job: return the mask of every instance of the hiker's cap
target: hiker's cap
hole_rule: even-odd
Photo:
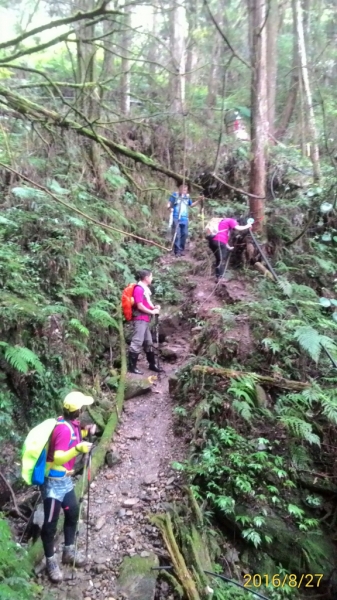
[[[78,391],[71,391],[65,398],[63,402],[63,407],[70,412],[74,412],[81,409],[83,406],[87,406],[93,404],[94,400],[91,396],[85,396],[82,392]]]

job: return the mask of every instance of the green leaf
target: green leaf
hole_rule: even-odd
[[[63,188],[60,185],[55,179],[51,180],[48,180],[47,183],[47,187],[53,192],[60,195],[68,195],[70,192],[70,190]]]

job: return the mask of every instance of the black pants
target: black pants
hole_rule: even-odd
[[[209,246],[213,253],[215,258],[215,269],[216,277],[219,278],[223,276],[226,264],[226,262],[230,252],[226,246],[226,245],[218,241],[214,241],[213,239],[208,240]]]
[[[44,521],[41,533],[41,537],[46,558],[51,558],[54,554],[54,539],[61,507],[63,509],[65,518],[64,523],[64,533],[65,547],[74,544],[75,538],[77,521],[79,516],[79,508],[74,489],[65,495],[63,502],[57,500],[53,498],[48,498],[44,500]]]

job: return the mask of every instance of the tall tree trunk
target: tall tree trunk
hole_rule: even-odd
[[[113,22],[106,18],[103,23],[103,31],[104,37],[102,41],[104,51],[103,58],[103,62],[100,76],[100,80],[103,81],[113,76],[115,71],[115,57],[112,52],[113,48],[113,40],[117,33],[112,33],[114,26]],[[114,2],[110,2],[111,8],[116,9],[116,0]],[[106,93],[103,89],[100,92],[102,100]]]
[[[277,44],[279,21],[279,13],[278,0],[269,0],[269,5],[267,21],[267,79],[268,101],[268,113],[269,133],[274,137],[274,132],[276,92],[277,72]],[[270,143],[273,140],[269,140]]]
[[[130,25],[131,27],[131,6],[126,1],[124,8],[124,12],[122,40],[122,53],[123,57],[121,66],[122,70],[121,77],[121,89],[120,106],[122,114],[127,115],[130,113],[130,108],[131,74],[130,76],[131,63],[129,58],[129,53],[132,39]]]
[[[308,70],[306,49],[304,35],[301,0],[293,0],[293,10],[298,46],[299,65],[303,86],[303,92],[305,111],[307,120],[308,136],[310,143],[310,156],[313,167],[313,176],[315,181],[320,180],[320,169],[318,141],[315,119]]]
[[[191,72],[194,68],[196,64],[198,59],[197,54],[197,42],[195,38],[195,31],[198,26],[199,6],[198,0],[191,0],[190,2],[186,2],[187,15],[188,23],[188,41],[186,47],[186,84],[187,90],[193,83],[194,78]]]
[[[287,100],[277,130],[275,133],[275,138],[279,140],[283,138],[286,133],[294,111],[298,94],[299,86],[298,57],[298,48],[295,23],[294,22],[293,31],[293,49],[291,73],[290,85]]]
[[[149,66],[150,80],[150,84],[155,82],[151,79],[155,76],[156,70],[156,66],[155,62],[157,61],[157,54],[158,42],[155,38],[156,34],[157,35],[159,19],[159,5],[158,0],[154,0],[153,2],[152,25],[151,32],[154,37],[150,39],[148,54],[148,59],[150,62]]]
[[[251,23],[253,27],[252,36],[252,69],[251,92],[251,156],[252,154],[250,173],[250,193],[260,198],[250,198],[250,212],[255,221],[254,225],[254,229],[258,231],[263,231],[264,227],[264,200],[266,192],[266,158],[265,154],[266,150],[268,126],[267,116],[268,112],[267,91],[267,61],[266,50],[267,44],[266,21],[266,0],[251,0]]]
[[[206,104],[209,109],[213,108],[216,104],[217,95],[218,87],[218,65],[220,58],[221,45],[220,40],[218,35],[217,38],[214,40],[211,57],[211,64],[209,69],[208,82],[208,91],[207,93]]]
[[[171,105],[174,112],[183,112],[185,103],[185,92],[186,48],[186,13],[185,6],[181,4],[176,0],[172,0],[172,9],[170,15],[170,48],[172,59],[172,69],[174,73],[170,78]]]
[[[83,85],[79,88],[75,102],[77,109],[84,115],[83,124],[99,119],[100,113],[100,106],[98,93],[93,86],[86,86],[87,83],[94,83],[96,79],[96,75],[95,70],[96,48],[94,44],[88,43],[83,40],[94,40],[95,36],[95,25],[91,24],[85,27],[83,22],[76,28],[76,49],[77,53],[76,72],[76,82]],[[99,150],[96,144],[90,140],[86,140],[83,147],[84,159],[88,165],[98,189],[102,188],[102,182]],[[80,9],[85,12],[93,9],[95,4],[94,0],[81,0],[80,6],[76,3],[76,9]]]

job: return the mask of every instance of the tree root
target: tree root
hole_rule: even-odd
[[[28,518],[21,512],[17,504],[16,497],[13,490],[11,486],[4,476],[3,476],[1,472],[0,473],[0,477],[10,492],[14,507],[14,509],[18,517],[22,518],[23,520],[27,522]]]
[[[179,548],[173,532],[172,522],[170,516],[167,512],[165,515],[157,515],[151,518],[151,521],[158,527],[161,532],[167,548],[171,557],[175,572],[180,583],[184,590],[188,600],[202,600],[194,582],[191,574],[186,565],[185,560]]]
[[[165,570],[161,570],[160,572],[159,570],[159,576],[166,580],[172,587],[178,595],[179,596],[181,600],[183,599],[185,594],[183,586],[182,586],[172,574]]]
[[[284,389],[300,391],[311,387],[311,383],[293,381],[280,377],[279,378],[268,376],[263,376],[252,372],[236,371],[231,369],[210,367],[201,365],[197,365],[192,368],[192,372],[198,372],[211,374],[219,376],[223,378],[232,378],[246,376],[252,376],[257,382],[264,383],[273,387],[278,387]]]

